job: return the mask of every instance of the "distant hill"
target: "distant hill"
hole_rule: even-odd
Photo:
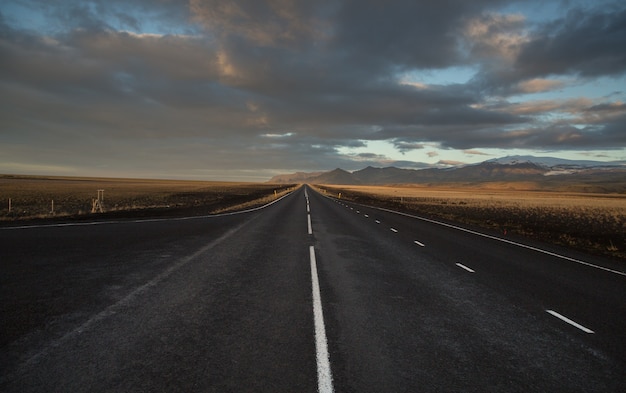
[[[301,172],[295,172],[297,173],[277,175],[271,178],[268,182],[269,183],[289,184],[294,183],[307,183],[311,179],[326,173],[327,172],[313,172],[309,173]]]
[[[295,182],[317,184],[369,185],[400,184],[451,184],[478,185],[486,183],[524,182],[533,185],[532,188],[590,192],[626,192],[626,166],[623,162],[611,163],[592,161],[576,161],[545,157],[521,156],[514,156],[486,161],[479,164],[448,168],[404,169],[392,167],[382,168],[367,167],[361,170],[350,172],[338,168],[329,172],[301,173],[290,175],[283,175],[272,178],[269,182],[280,183]]]
[[[338,168],[337,169],[327,172],[315,177],[311,178],[309,182],[317,184],[337,184],[352,185],[361,184],[361,182],[354,174]]]

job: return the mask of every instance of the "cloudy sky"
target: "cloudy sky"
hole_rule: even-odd
[[[507,155],[524,154],[607,161],[626,159],[626,5],[623,1],[445,0],[430,1],[304,0],[3,0],[0,4],[0,173],[109,176],[265,181],[277,173],[390,166],[414,168],[476,162]]]

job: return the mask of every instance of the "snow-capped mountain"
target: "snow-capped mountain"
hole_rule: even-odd
[[[550,157],[518,156],[508,156],[479,163],[448,168],[404,169],[392,167],[380,168],[368,167],[358,171],[350,172],[338,168],[332,171],[321,173],[300,173],[297,182],[316,184],[372,185],[377,184],[422,184],[475,185],[499,182],[525,182],[526,186],[534,184],[531,188],[553,190],[560,189],[582,190],[584,192],[626,192],[626,162],[607,162],[583,160],[569,160]],[[269,182],[278,183],[287,181],[294,182],[295,177],[283,175],[272,178]]]
[[[626,167],[626,162],[622,161],[613,161],[609,162],[588,160],[573,160],[551,157],[524,156],[516,155],[514,156],[507,156],[486,161],[500,164],[509,165],[523,163],[531,163],[548,168],[561,167],[583,168],[602,167]]]

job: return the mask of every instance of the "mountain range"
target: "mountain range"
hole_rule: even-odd
[[[349,172],[339,168],[326,172],[298,173],[274,176],[269,182],[274,183],[297,183],[359,185],[424,184],[435,185],[439,184],[474,185],[497,182],[526,183],[526,188],[551,189],[564,189],[592,192],[626,192],[626,162],[575,161],[548,157],[520,156],[509,156],[503,158],[493,159],[477,164],[445,168],[403,169],[394,167],[376,168],[369,166],[361,170]]]

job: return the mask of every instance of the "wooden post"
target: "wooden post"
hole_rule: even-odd
[[[97,197],[97,199],[92,199],[92,213],[100,212],[101,214],[103,211],[103,200],[104,190],[100,189],[96,191],[98,192]]]

